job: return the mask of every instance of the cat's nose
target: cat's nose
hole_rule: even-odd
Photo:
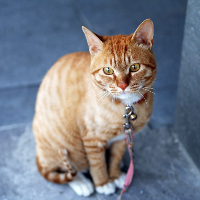
[[[119,87],[123,90],[125,90],[128,85],[126,82],[121,81],[116,85]]]

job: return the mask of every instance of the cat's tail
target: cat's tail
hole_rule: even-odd
[[[73,169],[69,169],[65,172],[62,172],[61,170],[54,168],[55,169],[46,168],[42,167],[42,166],[39,161],[38,157],[36,155],[36,162],[38,170],[40,173],[45,179],[54,183],[62,184],[70,182],[73,180],[77,173],[78,172]]]

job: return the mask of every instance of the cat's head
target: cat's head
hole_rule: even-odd
[[[131,104],[139,101],[142,97],[147,91],[145,88],[151,88],[156,76],[156,63],[154,55],[152,50],[153,40],[153,32],[154,34],[153,22],[149,19],[143,21],[133,34],[127,36],[123,35],[109,36],[100,36],[83,27],[84,32],[88,43],[91,56],[91,72],[95,85],[103,90],[107,91],[108,94],[116,99],[120,99],[122,101],[126,104]]]

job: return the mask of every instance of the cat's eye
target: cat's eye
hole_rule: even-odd
[[[108,75],[112,75],[114,72],[114,70],[112,68],[108,67],[104,67],[103,69],[104,73]]]
[[[133,72],[135,72],[139,70],[140,68],[140,64],[138,63],[133,64],[130,68],[130,71]]]

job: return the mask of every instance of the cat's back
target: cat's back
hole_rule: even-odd
[[[55,96],[62,98],[66,95],[73,95],[71,94],[79,88],[76,87],[81,87],[81,90],[84,90],[84,86],[86,82],[87,78],[89,78],[90,74],[89,69],[90,71],[90,61],[91,63],[90,54],[87,52],[74,52],[76,53],[71,53],[64,56],[59,59],[58,60],[49,70],[43,79],[38,93],[38,98],[40,98],[40,94],[43,94],[47,96],[51,96],[50,100],[53,100]]]
[[[50,81],[53,83],[57,81],[61,81],[63,79],[68,82],[69,81],[71,80],[72,81],[76,79],[77,78],[81,77],[90,73],[89,70],[90,66],[91,58],[90,54],[87,52],[76,52],[68,54],[67,54],[62,57],[59,59],[57,61],[50,69],[45,76],[42,82],[42,85],[44,81]],[[76,80],[77,84],[78,83],[77,81],[79,80]]]

